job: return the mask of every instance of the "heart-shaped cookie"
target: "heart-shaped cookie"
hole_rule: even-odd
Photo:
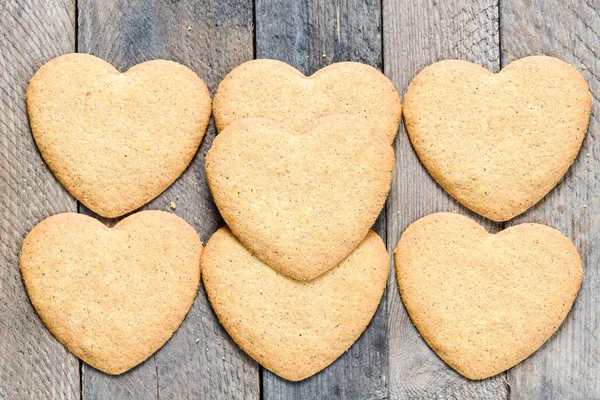
[[[193,302],[199,285],[202,244],[194,229],[182,219],[172,214],[159,211],[144,211],[128,216],[111,229],[94,219],[80,214],[68,213],[49,217],[34,228],[24,240],[20,261],[23,280],[32,303],[44,323],[57,339],[82,360],[98,369],[110,374],[119,374],[132,368],[148,358],[167,341],[183,321]]]
[[[176,180],[192,160],[205,133],[211,112],[210,94],[201,79],[190,69],[171,61],[157,60],[140,64],[122,74],[105,61],[87,54],[68,54],[51,60],[32,77],[27,93],[27,107],[33,135],[44,159],[59,180],[71,194],[93,211],[105,217],[118,217],[139,208],[157,196]]]
[[[376,311],[386,284],[389,267],[389,260],[385,245],[376,233],[371,231],[356,249],[340,264],[322,276],[310,282],[299,282],[279,273],[252,255],[232,234],[227,227],[223,227],[214,234],[207,244],[202,257],[203,282],[211,304],[223,326],[241,348],[264,367],[286,379],[294,381],[305,379],[323,369],[334,361],[355,342],[367,326]]]
[[[497,374],[519,363],[538,349],[559,327],[567,315],[578,292],[582,278],[581,260],[574,245],[561,233],[545,225],[523,224],[506,229],[494,235],[467,217],[449,213],[436,213],[416,221],[403,233],[395,252],[397,280],[404,304],[414,324],[431,348],[449,365],[463,375],[471,379],[483,379]]]
[[[417,75],[410,85],[404,99],[403,110],[405,124],[412,143],[421,161],[437,182],[453,197],[470,209],[494,221],[506,221],[520,214],[539,201],[557,184],[577,156],[588,125],[591,105],[591,95],[583,77],[570,65],[552,57],[536,56],[521,59],[510,64],[498,74],[493,74],[484,68],[465,61],[447,60],[430,65]]]
[[[289,128],[298,132],[303,131],[317,119],[334,114],[355,114],[367,119],[377,126],[391,144],[397,133],[401,115],[400,98],[391,81],[375,68],[365,64],[353,62],[335,63],[320,70],[310,77],[306,77],[301,72],[284,62],[267,59],[248,61],[232,70],[219,85],[214,101],[214,114],[217,127],[220,132],[234,121],[244,118],[266,118],[286,124]]]
[[[230,229],[250,251],[267,264],[290,277],[301,280],[310,280],[330,269],[347,256],[363,239],[377,218],[384,204],[390,187],[394,162],[393,150],[386,139],[369,121],[359,116],[345,115],[333,115],[317,120],[305,133],[299,134],[273,121],[262,119],[248,119],[236,121],[217,136],[206,158],[206,176],[216,204]]]

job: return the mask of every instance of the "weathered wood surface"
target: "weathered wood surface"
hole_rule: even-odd
[[[600,150],[595,141],[600,129],[598,103],[600,90],[600,4],[594,1],[457,0],[336,0],[332,2],[302,0],[208,1],[174,0],[78,0],[15,1],[0,1],[0,256],[0,399],[42,398],[139,399],[163,398],[242,399],[529,399],[600,399],[600,314],[597,301],[600,290],[600,229],[597,162]],[[392,270],[387,292],[372,323],[355,345],[329,368],[304,382],[290,383],[263,369],[241,352],[220,326],[201,288],[192,310],[171,341],[145,363],[126,374],[113,378],[81,363],[61,346],[43,326],[27,299],[17,265],[22,238],[37,223],[54,213],[77,210],[77,205],[49,172],[35,147],[27,122],[24,98],[28,80],[41,65],[53,57],[75,50],[102,56],[122,71],[146,59],[165,58],[183,63],[199,73],[213,93],[226,72],[254,55],[284,60],[309,75],[332,62],[348,60],[364,62],[383,70],[403,95],[412,78],[428,64],[448,57],[474,61],[496,72],[511,61],[534,53],[556,56],[580,67],[594,95],[592,121],[581,153],[563,181],[540,204],[504,226],[533,221],[551,225],[572,238],[582,255],[585,273],[581,292],[564,326],[536,354],[507,373],[478,383],[463,378],[446,366],[420,338],[403,307]],[[473,217],[493,232],[503,228],[462,208],[434,182],[419,162],[402,127],[396,142],[396,170],[389,201],[376,226],[392,252],[403,230],[417,219],[435,211],[456,211]],[[204,174],[204,158],[215,134],[212,124],[192,165],[174,185],[145,208],[169,210],[183,217],[197,229],[204,243],[222,223],[211,200]],[[178,205],[175,211],[169,209],[171,200]]]
[[[575,1],[547,0],[534,3],[522,0],[506,0],[501,3],[502,39],[502,62],[504,66],[517,59],[528,55],[543,54],[558,57],[577,67],[586,79],[593,95],[592,114],[589,130],[578,158],[559,185],[535,207],[506,226],[526,222],[537,222],[549,225],[561,231],[573,240],[582,257],[584,274],[581,290],[565,323],[551,339],[536,354],[508,372],[512,399],[600,399],[600,246],[600,201],[598,195],[600,191],[600,144],[597,139],[600,132],[599,116],[600,72],[600,1]]]
[[[48,0],[42,4],[33,0],[11,0],[0,2],[0,261],[0,399],[39,399],[48,398],[77,399],[80,393],[78,360],[65,349],[45,328],[28,300],[19,271],[18,257],[23,238],[36,224],[52,214],[76,210],[76,203],[54,178],[39,154],[30,131],[26,113],[25,94],[29,80],[41,65],[55,56],[74,50],[75,6],[73,0]]]
[[[498,4],[495,0],[460,1],[448,0],[437,1],[429,0],[383,0],[384,71],[403,95],[406,91],[407,86],[418,72],[431,63],[450,58],[462,59],[477,63],[495,72],[500,69]],[[427,345],[418,334],[403,306],[392,269],[388,287],[389,395],[391,399],[505,399],[509,393],[504,374],[488,380],[476,382],[462,377],[447,366]],[[414,221],[433,212],[454,211],[468,215],[481,223],[491,231],[498,231],[503,225],[493,223],[468,211],[448,195],[429,175],[416,156],[403,127],[395,142],[396,162],[394,178],[387,208],[388,223],[388,250],[392,253],[403,231]]]
[[[127,1],[105,1],[79,0],[78,51],[102,57],[123,71],[138,63],[154,59],[167,59],[182,63],[196,72],[206,83],[214,95],[218,83],[230,70],[253,56],[253,3],[234,0],[207,2],[143,0]],[[259,399],[259,366],[241,351],[223,330],[211,309],[202,287],[193,306],[180,328],[166,345],[142,365],[118,377],[108,376],[86,365],[83,366],[83,394],[86,399],[146,399],[153,398],[176,399],[192,398],[213,399]],[[212,123],[200,149],[187,171],[169,189],[145,207],[174,212],[194,226],[205,244],[222,222],[211,198],[204,174],[204,160],[215,134]],[[176,203],[176,210],[170,210],[170,202]]]
[[[358,61],[382,69],[381,12],[379,0],[340,0],[331,2],[283,0],[270,1],[256,0],[256,58],[272,58],[287,62],[305,74],[310,75],[333,62],[344,61]],[[322,372],[304,381],[296,383],[287,382],[263,368],[262,395],[265,400],[288,399],[387,399],[386,303],[385,295],[370,325],[356,343],[334,363]],[[386,241],[385,210],[376,224],[376,231]]]

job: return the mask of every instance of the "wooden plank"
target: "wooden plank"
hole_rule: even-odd
[[[580,70],[588,82],[593,96],[592,113],[589,130],[578,158],[561,183],[538,205],[507,225],[512,225],[525,222],[537,222],[549,225],[561,231],[574,241],[582,256],[584,272],[582,287],[574,306],[562,327],[538,352],[524,362],[509,371],[509,380],[512,399],[600,399],[600,312],[598,300],[600,289],[600,249],[597,245],[600,238],[600,202],[597,197],[600,187],[598,163],[600,156],[600,144],[597,140],[600,130],[599,116],[600,70],[600,4],[595,1],[574,1],[546,0],[533,3],[522,0],[506,0],[501,3],[502,39],[502,65],[528,55],[543,54],[558,57],[570,63]]]
[[[372,65],[378,69],[382,69],[381,22],[381,6],[379,1],[369,0],[338,0],[331,2],[322,2],[283,0],[270,1],[256,0],[256,57],[278,59],[286,62],[308,75],[334,62],[345,61],[357,61]],[[386,300],[385,295],[370,325],[352,348],[325,370],[306,380],[296,383],[288,382],[263,369],[262,380],[263,399],[330,399],[337,398],[360,399],[387,399],[387,391]],[[386,236],[385,211],[374,226],[385,242]]]
[[[20,276],[18,259],[23,238],[40,221],[53,214],[76,210],[76,203],[54,178],[38,152],[28,125],[25,102],[25,94],[29,80],[41,65],[55,57],[75,50],[75,5],[73,0],[49,0],[42,3],[34,0],[11,0],[0,2],[0,292],[0,399],[32,399],[36,398],[77,399],[80,394],[78,361],[49,332],[35,313],[28,299]]]
[[[418,72],[431,63],[450,58],[461,59],[477,63],[495,72],[499,70],[499,31],[498,6],[496,0],[457,1],[447,0],[383,0],[384,71],[403,95],[406,91],[407,86]],[[418,398],[423,399],[505,399],[508,395],[505,374],[487,380],[475,382],[462,377],[446,365],[424,342],[414,327],[403,306],[393,272],[388,287],[388,313],[389,383],[390,399]],[[443,211],[454,211],[468,215],[481,223],[490,231],[497,231],[502,227],[472,213],[453,200],[430,176],[419,161],[403,128],[395,142],[396,158],[395,174],[387,209],[388,221],[388,251],[393,252],[402,232],[414,221],[431,213]]]
[[[91,53],[107,60],[123,71],[138,63],[153,59],[162,58],[180,62],[198,73],[214,94],[218,83],[232,68],[253,57],[253,24],[252,3],[233,0],[214,2],[199,2],[139,0],[125,2],[115,0],[105,1],[79,0],[79,34],[78,51]],[[250,399],[259,397],[259,367],[237,347],[221,327],[211,309],[202,287],[193,307],[182,325],[169,342],[153,357],[137,368],[119,377],[108,377],[85,364],[83,378],[84,394],[86,398],[163,398]],[[199,152],[186,172],[165,192],[144,208],[172,211],[185,219],[194,226],[205,243],[222,222],[211,198],[204,174],[204,161],[206,152],[210,147],[216,131],[211,124]],[[170,210],[170,201],[176,203],[176,211]]]

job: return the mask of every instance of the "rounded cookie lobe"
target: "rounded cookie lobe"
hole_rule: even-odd
[[[389,259],[384,243],[372,230],[360,245],[340,264],[325,274],[309,282],[297,281],[277,272],[252,255],[235,237],[227,227],[222,227],[211,237],[202,256],[203,282],[210,302],[222,325],[240,347],[259,363],[281,377],[294,381],[305,379],[331,364],[355,342],[367,326],[376,311],[385,287],[389,270]]]
[[[510,64],[497,74],[493,74],[483,67],[465,61],[447,60],[430,65],[418,74],[411,83],[404,98],[403,113],[405,123],[411,142],[423,164],[438,183],[451,195],[468,208],[494,221],[506,221],[522,213],[535,204],[549,192],[564,175],[577,156],[587,129],[591,107],[591,94],[584,79],[576,69],[560,60],[543,56],[534,56],[521,59]]]
[[[581,260],[574,245],[561,233],[545,225],[523,224],[506,229],[494,235],[469,218],[451,213],[436,213],[423,218],[410,225],[403,234],[395,251],[396,275],[402,299],[414,324],[430,347],[449,365],[463,375],[471,379],[482,379],[496,375],[519,363],[538,349],[559,327],[566,317],[577,295],[582,279]]]
[[[179,327],[193,303],[200,283],[200,260],[202,244],[195,230],[182,219],[172,214],[160,211],[142,211],[126,218],[110,229],[91,217],[73,213],[57,214],[39,223],[25,238],[20,258],[21,274],[30,299],[37,313],[54,336],[83,361],[108,374],[120,374],[141,363],[161,347]]]
[[[246,62],[232,70],[219,85],[214,102],[214,112],[217,129],[221,132],[234,121],[246,118],[266,118],[283,123],[292,130],[299,132],[319,118],[335,114],[353,114],[367,119],[379,128],[391,144],[396,136],[401,116],[400,98],[391,81],[377,69],[365,64],[353,62],[334,63],[318,71],[310,77],[304,76],[301,72],[284,62],[268,59],[260,59]]]
[[[44,159],[58,179],[72,195],[93,211],[105,217],[118,217],[139,208],[160,194],[180,176],[192,160],[206,131],[211,111],[211,99],[207,87],[196,74],[186,67],[171,61],[155,60],[136,65],[123,74],[102,59],[86,54],[67,54],[50,61],[39,69],[30,82],[27,93],[27,108],[33,135]]]
[[[294,279],[305,280],[313,279],[338,264],[362,241],[381,211],[390,187],[394,162],[393,150],[377,128],[361,117],[349,115],[334,115],[319,119],[303,133],[299,134],[273,121],[262,119],[247,119],[236,121],[216,137],[206,159],[206,173],[209,186],[218,209],[231,230],[248,249],[265,263]]]

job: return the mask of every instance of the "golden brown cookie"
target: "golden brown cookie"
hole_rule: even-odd
[[[423,164],[439,184],[453,197],[470,209],[494,221],[506,221],[522,213],[543,198],[559,181],[576,158],[586,131],[590,115],[591,95],[584,79],[575,68],[555,58],[540,56],[522,58],[510,64],[498,74],[493,74],[483,67],[465,61],[449,60],[430,65],[417,75],[410,85],[404,99],[403,110],[405,124],[412,143]]]
[[[232,231],[249,250],[268,265],[295,279],[310,280],[330,269],[346,257],[363,239],[377,218],[384,204],[390,187],[394,162],[393,149],[375,126],[362,117],[349,115],[334,115],[319,119],[301,135],[275,122],[263,119],[247,119],[234,122],[216,137],[206,159],[206,173],[210,189],[221,214]]]
[[[395,252],[396,273],[402,299],[413,322],[430,347],[449,365],[463,375],[471,379],[482,379],[498,374],[519,363],[537,350],[561,325],[575,300],[582,280],[581,260],[575,247],[563,234],[548,226],[530,223],[514,226],[494,235],[469,218],[454,213],[436,213],[423,218],[410,225],[402,235]]]
[[[367,119],[378,127],[392,143],[397,133],[401,115],[400,98],[392,83],[378,70],[365,64],[353,62],[343,62],[330,65],[318,71],[310,77],[305,76],[295,68],[283,62],[269,59],[260,59],[247,62],[232,70],[219,85],[214,101],[214,114],[217,127],[220,132],[234,121],[244,118],[264,118],[279,121],[295,131],[303,131],[318,118],[334,114],[355,114]]]
[[[294,381],[305,379],[331,364],[355,342],[367,326],[376,311],[386,284],[389,267],[389,259],[384,242],[371,230],[362,243],[338,266],[311,282],[302,282],[291,279],[277,272],[252,255],[232,234],[227,227],[223,227],[214,234],[207,244],[202,257],[203,282],[211,304],[223,326],[239,346],[259,363],[281,377]]]
[[[184,66],[171,61],[157,60],[139,64],[122,74],[102,59],[86,54],[68,54],[52,60],[40,68],[31,80],[27,93],[27,107],[33,135],[44,159],[59,180],[71,194],[93,211],[105,217],[117,217],[137,209],[157,196],[176,180],[192,160],[205,133],[211,111],[211,98],[206,86],[194,72]]]
[[[20,261],[23,280],[32,303],[42,320],[55,337],[77,356],[90,365],[109,374],[120,374],[141,363],[159,349],[179,327],[193,303],[200,282],[200,260],[202,244],[194,229],[186,222],[173,214],[159,211],[142,211],[126,218],[110,229],[91,217],[73,213],[59,214],[48,218],[36,226],[24,240]]]

